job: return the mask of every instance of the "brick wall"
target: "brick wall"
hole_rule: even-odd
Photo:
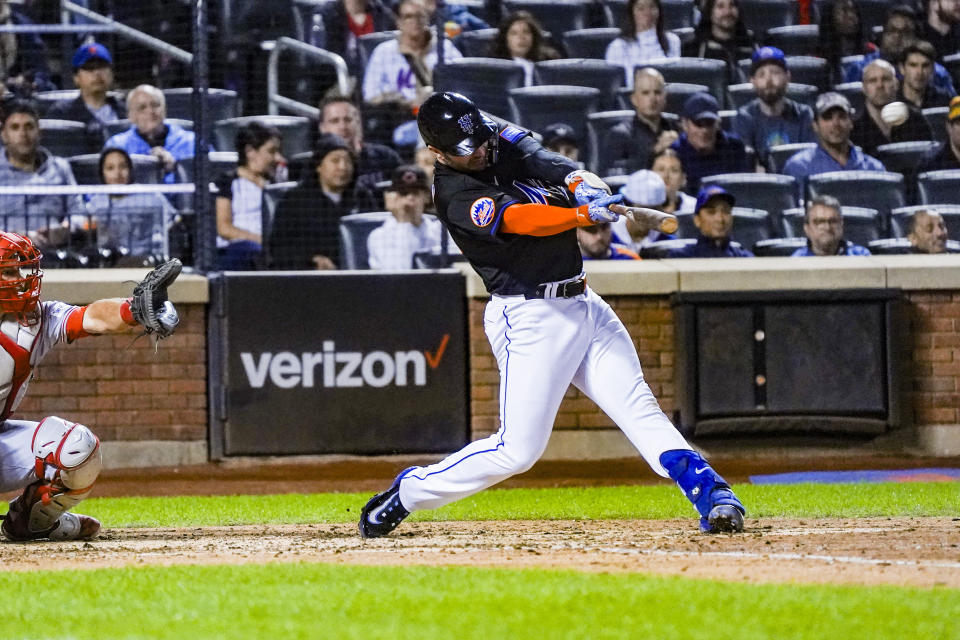
[[[960,424],[960,292],[913,291],[906,294],[907,331],[910,341],[909,379],[906,388],[905,410],[916,425]]]
[[[55,347],[37,369],[27,394],[14,417],[20,419],[39,420],[46,416],[55,415],[89,426],[101,440],[201,440],[207,438],[206,333],[205,305],[182,304],[177,306],[182,320],[177,333],[161,343],[155,353],[151,339],[144,336],[131,345],[135,333],[107,336],[93,336]]]

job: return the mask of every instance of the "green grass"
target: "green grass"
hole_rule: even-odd
[[[6,639],[65,638],[263,639],[268,638],[416,638],[498,639],[709,638],[718,639],[923,638],[927,640],[959,637],[955,613],[960,610],[960,591],[943,589],[924,590],[890,587],[860,588],[836,586],[750,585],[626,574],[595,574],[560,571],[340,566],[316,564],[182,567],[0,574],[0,592],[8,604],[2,630]]]
[[[109,527],[178,527],[268,523],[351,522],[358,518],[359,510],[371,494],[287,494],[266,496],[240,496],[89,499],[79,509],[102,520]],[[412,520],[608,519],[657,519],[693,517],[693,509],[676,488],[664,484],[655,486],[489,490],[438,510],[413,514]],[[758,485],[736,485],[735,490],[748,509],[748,518],[791,517],[960,516],[960,483],[933,483]]]

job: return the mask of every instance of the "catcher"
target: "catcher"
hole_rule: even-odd
[[[158,339],[170,336],[178,324],[178,314],[167,298],[167,289],[180,273],[181,263],[174,259],[153,270],[135,288],[130,299],[103,299],[81,307],[55,301],[40,302],[41,277],[40,253],[28,238],[11,232],[0,232],[0,427],[0,492],[23,491],[11,503],[0,527],[5,538],[15,541],[40,539],[61,540],[82,540],[94,538],[102,526],[95,518],[69,512],[73,507],[89,495],[102,466],[99,440],[88,427],[54,416],[35,422],[9,419],[25,394],[35,367],[55,345],[92,335],[126,332],[138,325]]]

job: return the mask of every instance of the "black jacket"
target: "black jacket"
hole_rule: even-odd
[[[98,153],[102,148],[107,138],[103,125],[87,107],[80,95],[76,99],[58,101],[51,106],[45,116],[46,118],[76,121],[84,123],[87,129],[88,153]],[[116,112],[118,119],[124,119],[126,115],[124,104],[114,96],[108,95],[105,100]]]

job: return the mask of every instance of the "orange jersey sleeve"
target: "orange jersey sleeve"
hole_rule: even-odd
[[[507,233],[536,236],[550,236],[580,226],[589,226],[596,223],[589,219],[587,212],[588,204],[575,208],[568,208],[543,204],[512,204],[504,209],[500,228]]]

